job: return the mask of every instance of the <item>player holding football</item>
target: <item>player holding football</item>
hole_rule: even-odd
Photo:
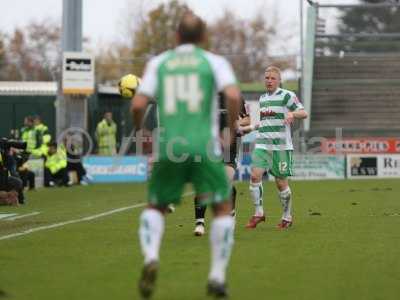
[[[265,216],[263,208],[263,191],[262,178],[265,171],[268,170],[274,177],[283,211],[281,221],[278,225],[278,228],[283,229],[289,228],[293,222],[291,211],[292,203],[292,194],[288,182],[288,177],[293,175],[292,167],[293,163],[292,158],[293,147],[291,135],[290,126],[295,119],[303,119],[307,118],[307,114],[297,97],[293,92],[280,88],[281,78],[281,72],[279,68],[271,66],[265,70],[265,84],[267,92],[261,96],[259,100],[260,110],[260,122],[258,125],[258,134],[255,147],[252,154],[252,162],[250,188],[251,197],[255,207],[255,212],[246,225],[247,228],[255,228],[259,222],[265,222]]]
[[[211,268],[208,278],[208,294],[217,297],[226,297],[225,275],[233,243],[234,219],[231,215],[230,188],[221,158],[217,112],[218,107],[217,92],[224,92],[228,114],[229,130],[232,137],[235,132],[235,124],[238,114],[241,96],[230,64],[222,57],[206,51],[198,47],[205,39],[205,25],[200,18],[191,13],[186,13],[181,19],[177,32],[178,47],[163,53],[154,58],[147,64],[141,84],[132,102],[132,109],[135,127],[140,128],[145,108],[150,98],[157,99],[160,117],[158,147],[158,155],[154,163],[149,185],[149,203],[140,216],[139,238],[144,259],[144,265],[139,283],[139,289],[142,296],[147,299],[152,295],[158,271],[159,250],[164,230],[164,216],[169,203],[179,203],[184,185],[188,182],[193,184],[197,195],[212,205],[214,214],[210,232],[211,252]],[[224,143],[229,143],[232,139],[225,139]]]
[[[235,216],[235,207],[237,190],[233,184],[235,172],[237,165],[237,158],[238,146],[240,145],[240,141],[239,137],[242,135],[241,128],[250,125],[250,117],[246,109],[244,100],[242,99],[241,103],[241,107],[239,115],[239,119],[237,121],[237,133],[235,136],[234,142],[230,145],[228,149],[224,149],[224,156],[225,170],[232,186],[231,200],[232,204],[232,216]],[[195,223],[194,236],[201,236],[205,234],[205,214],[207,206],[202,203],[201,199],[195,196]],[[221,131],[228,125],[227,118],[227,111],[225,107],[225,100],[222,93],[219,96],[219,116],[220,118],[219,127]]]

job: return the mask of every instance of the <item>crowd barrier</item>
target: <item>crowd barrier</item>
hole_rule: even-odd
[[[293,159],[294,161],[294,176],[290,179],[295,180],[322,180],[326,179],[335,180],[365,178],[400,178],[400,154],[352,154],[340,155],[318,154],[295,154]],[[143,182],[147,180],[148,174],[147,157],[102,157],[90,156],[85,158],[84,164],[87,169],[89,174],[94,178],[94,182]],[[251,172],[251,156],[248,154],[242,156],[236,172],[236,179],[240,181],[249,181]]]
[[[308,154],[295,154],[293,157],[294,163],[293,168],[294,176],[291,177],[292,180],[310,180],[333,179],[345,179],[346,175],[345,160],[345,156],[341,155]],[[251,166],[251,158],[249,154],[246,154],[238,165],[236,175],[236,179],[240,181],[246,181],[250,180]],[[273,179],[271,175],[269,179]]]
[[[295,154],[293,159],[294,161],[292,180],[321,180],[328,179],[332,180],[351,179],[378,178],[400,178],[400,154],[352,154],[340,155],[318,154]],[[149,174],[148,158],[144,156],[115,156],[111,157],[93,156],[86,156],[83,160],[83,164],[94,183],[137,182],[146,182]],[[237,168],[236,175],[236,180],[241,181],[249,181],[251,172],[251,156],[248,154],[242,156]],[[36,187],[43,186],[43,159],[29,160],[30,169],[36,173]]]
[[[400,154],[378,154],[374,155],[368,154],[348,154],[347,157],[347,178],[351,179],[356,178],[400,178]]]

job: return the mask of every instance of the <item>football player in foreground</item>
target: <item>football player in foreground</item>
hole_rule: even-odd
[[[156,156],[148,186],[149,205],[140,215],[139,237],[144,260],[144,265],[139,283],[139,290],[143,298],[149,298],[153,293],[159,266],[159,251],[164,229],[164,216],[169,203],[179,203],[184,185],[191,182],[198,196],[212,205],[214,214],[210,231],[211,253],[211,268],[208,278],[207,290],[211,296],[226,297],[225,275],[233,243],[234,219],[231,215],[230,187],[221,158],[221,149],[217,119],[218,102],[217,97],[218,92],[223,92],[226,99],[230,136],[234,135],[241,97],[232,68],[226,59],[199,48],[205,39],[205,23],[197,16],[188,12],[181,19],[177,32],[178,46],[155,57],[147,64],[141,84],[132,102],[132,109],[135,128],[140,128],[145,108],[150,98],[157,99],[160,117],[158,147],[158,156]],[[224,144],[230,144],[231,138],[223,139]]]

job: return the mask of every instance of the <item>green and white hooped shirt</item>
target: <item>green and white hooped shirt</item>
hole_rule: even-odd
[[[256,142],[256,148],[274,151],[287,150],[293,150],[293,148],[290,125],[285,125],[284,120],[288,112],[300,110],[304,108],[294,92],[280,88],[279,88],[272,94],[266,93],[260,96],[259,100],[260,110],[260,122]]]

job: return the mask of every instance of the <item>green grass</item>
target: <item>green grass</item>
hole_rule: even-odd
[[[400,201],[400,187],[397,180],[367,180],[363,181],[335,181],[291,182],[294,195],[295,225],[290,231],[279,232],[275,226],[279,222],[280,209],[273,183],[265,184],[265,206],[270,216],[265,224],[261,224],[256,230],[245,230],[244,226],[253,209],[249,198],[247,182],[238,185],[238,214],[234,248],[228,276],[231,299],[398,299],[400,292]],[[138,299],[136,287],[142,263],[137,234],[140,207],[86,222],[81,222],[0,241],[0,290],[7,294],[0,299],[24,300],[29,299],[97,299]],[[0,213],[8,212],[27,213],[39,211],[39,215],[28,217],[13,221],[0,220],[0,236],[38,227],[76,219],[143,202],[145,198],[145,185],[99,185],[95,186],[44,190],[28,193],[29,203],[25,206],[16,208],[0,207]],[[168,218],[161,254],[161,268],[155,299],[205,299],[205,285],[209,264],[208,235],[199,239],[192,235],[193,225],[193,211],[191,197],[186,197],[184,203]]]

